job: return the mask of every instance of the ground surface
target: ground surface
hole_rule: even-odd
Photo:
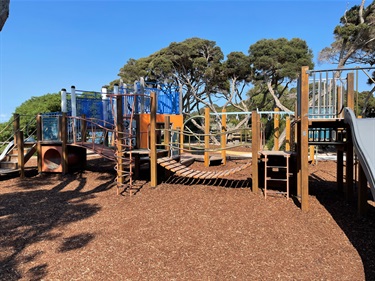
[[[358,219],[354,203],[348,204],[335,190],[335,162],[320,162],[315,166],[310,166],[310,211],[305,213],[300,210],[296,199],[286,199],[281,196],[269,196],[266,201],[261,193],[253,194],[248,187],[251,169],[237,173],[229,179],[203,183],[171,177],[156,188],[150,188],[148,180],[138,180],[135,185],[141,189],[131,197],[125,192],[116,197],[115,176],[112,164],[102,159],[90,159],[86,171],[65,176],[50,174],[39,175],[32,169],[27,172],[28,177],[24,180],[14,177],[0,179],[0,280],[233,280],[375,280],[375,212],[371,206],[367,218]],[[208,169],[227,169],[245,162],[237,160],[228,163],[227,167],[217,166]],[[203,169],[203,163],[194,163],[192,168]]]

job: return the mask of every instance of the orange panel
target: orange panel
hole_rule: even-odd
[[[140,148],[147,148],[148,144],[147,138],[148,136],[150,121],[150,114],[140,114],[139,119],[140,121],[138,125],[140,129]],[[181,115],[173,115],[161,114],[157,114],[156,118],[156,122],[159,123],[164,123],[165,117],[166,116],[170,116],[170,122],[172,125],[172,129],[176,129],[178,127],[182,128],[183,124],[183,116]]]
[[[60,146],[46,145],[48,146],[41,146],[42,167],[42,172],[51,172],[62,173],[62,147]]]

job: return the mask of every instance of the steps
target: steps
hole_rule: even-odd
[[[0,161],[0,166],[1,174],[4,174],[12,172],[19,170],[18,159],[18,150],[17,148],[13,148],[5,155],[4,160]],[[37,145],[34,141],[33,143],[28,142],[23,145],[25,145],[24,150],[24,163],[26,163],[33,155],[36,151],[37,149]]]

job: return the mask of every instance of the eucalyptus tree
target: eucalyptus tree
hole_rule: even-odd
[[[270,93],[274,101],[274,105],[285,111],[292,111],[280,102],[280,100],[284,93],[287,93],[291,83],[295,82],[300,72],[301,66],[308,66],[313,69],[313,64],[312,60],[313,56],[312,52],[305,41],[299,38],[294,38],[290,40],[283,38],[277,39],[263,39],[258,41],[249,47],[249,58],[253,73],[252,78],[252,82],[258,89],[262,91],[263,96],[261,108],[267,100],[266,95]]]
[[[337,64],[337,68],[341,68],[348,64],[354,63],[375,65],[375,1],[373,1],[365,8],[365,0],[362,0],[360,5],[356,5],[347,10],[340,19],[340,23],[335,27],[333,32],[334,36],[334,41],[330,46],[323,49],[319,55],[319,61]]]
[[[229,84],[229,87],[223,88],[221,94],[225,102],[222,108],[224,109],[229,105],[237,111],[243,112],[247,112],[250,110],[246,99],[246,95],[245,90],[251,81],[252,77],[252,69],[250,66],[250,62],[249,57],[241,52],[232,52],[227,55],[227,60],[223,64],[223,73]],[[243,124],[247,122],[251,115],[244,115],[245,117],[238,123],[236,127],[242,126]]]
[[[222,71],[222,61],[224,57],[220,47],[213,41],[197,38],[191,38],[181,42],[173,42],[169,46],[158,51],[148,57],[137,60],[131,59],[120,70],[119,76],[124,82],[131,83],[137,77],[143,76],[146,82],[161,81],[166,84],[173,84],[181,86],[183,93],[183,98],[182,102],[183,108],[183,112],[188,115],[195,111],[200,111],[203,106],[209,107],[212,111],[216,110],[214,105],[217,94],[224,87],[226,87],[226,79]]]
[[[362,0],[360,5],[356,5],[347,10],[340,19],[340,23],[335,28],[333,32],[334,36],[334,41],[330,46],[323,49],[319,55],[319,61],[337,64],[338,70],[348,64],[354,64],[375,65],[375,1],[373,1],[365,8],[365,0]],[[369,100],[375,91],[375,86],[368,93],[362,112],[364,114]],[[370,79],[368,83],[374,85],[373,80]],[[335,74],[339,77],[339,71]]]

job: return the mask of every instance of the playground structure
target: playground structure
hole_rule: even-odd
[[[65,89],[61,91],[63,112],[55,115],[38,115],[38,172],[56,172],[67,173],[71,168],[83,166],[86,160],[86,149],[90,149],[99,154],[116,162],[118,188],[132,185],[132,177],[137,175],[141,161],[149,161],[150,169],[151,187],[155,187],[158,183],[157,166],[161,166],[180,176],[203,179],[222,178],[252,165],[252,191],[256,193],[263,187],[266,198],[268,181],[286,181],[286,197],[289,198],[289,185],[295,186],[295,196],[300,200],[302,210],[308,211],[308,154],[310,145],[327,145],[336,147],[337,155],[337,180],[338,190],[344,193],[348,200],[354,196],[354,150],[359,159],[358,178],[359,213],[365,213],[367,181],[374,196],[374,153],[361,136],[365,131],[374,132],[374,119],[356,119],[353,113],[355,96],[354,85],[354,72],[359,69],[312,71],[303,66],[298,83],[298,94],[296,112],[291,126],[291,113],[278,111],[266,112],[254,111],[247,113],[251,118],[252,127],[246,135],[251,136],[252,158],[251,162],[238,168],[219,173],[193,170],[179,163],[176,157],[182,152],[190,150],[190,146],[184,144],[184,133],[181,110],[181,93],[176,91],[167,93],[167,101],[162,99],[164,94],[158,87],[148,88],[142,82],[137,82],[133,88],[115,86],[113,92],[109,93],[104,89],[99,93],[90,96],[84,91],[79,91],[72,87],[69,99]],[[216,136],[220,141],[220,148],[212,148],[210,138],[214,137],[210,131],[210,112],[206,108],[204,116],[204,145],[202,150],[205,166],[209,165],[211,152],[220,152],[222,164],[226,162],[228,135],[234,132],[227,131],[226,118],[230,113],[221,112],[221,131]],[[263,113],[274,117],[275,140],[274,151],[265,151],[263,147],[263,132],[259,119]],[[279,127],[280,116],[286,116],[286,134],[285,151],[278,151]],[[337,74],[347,71],[347,76],[343,78]],[[76,98],[76,92],[80,92],[85,98]],[[344,185],[344,153],[346,158]],[[274,171],[282,175],[274,177]],[[79,107],[87,109],[83,112]]]

